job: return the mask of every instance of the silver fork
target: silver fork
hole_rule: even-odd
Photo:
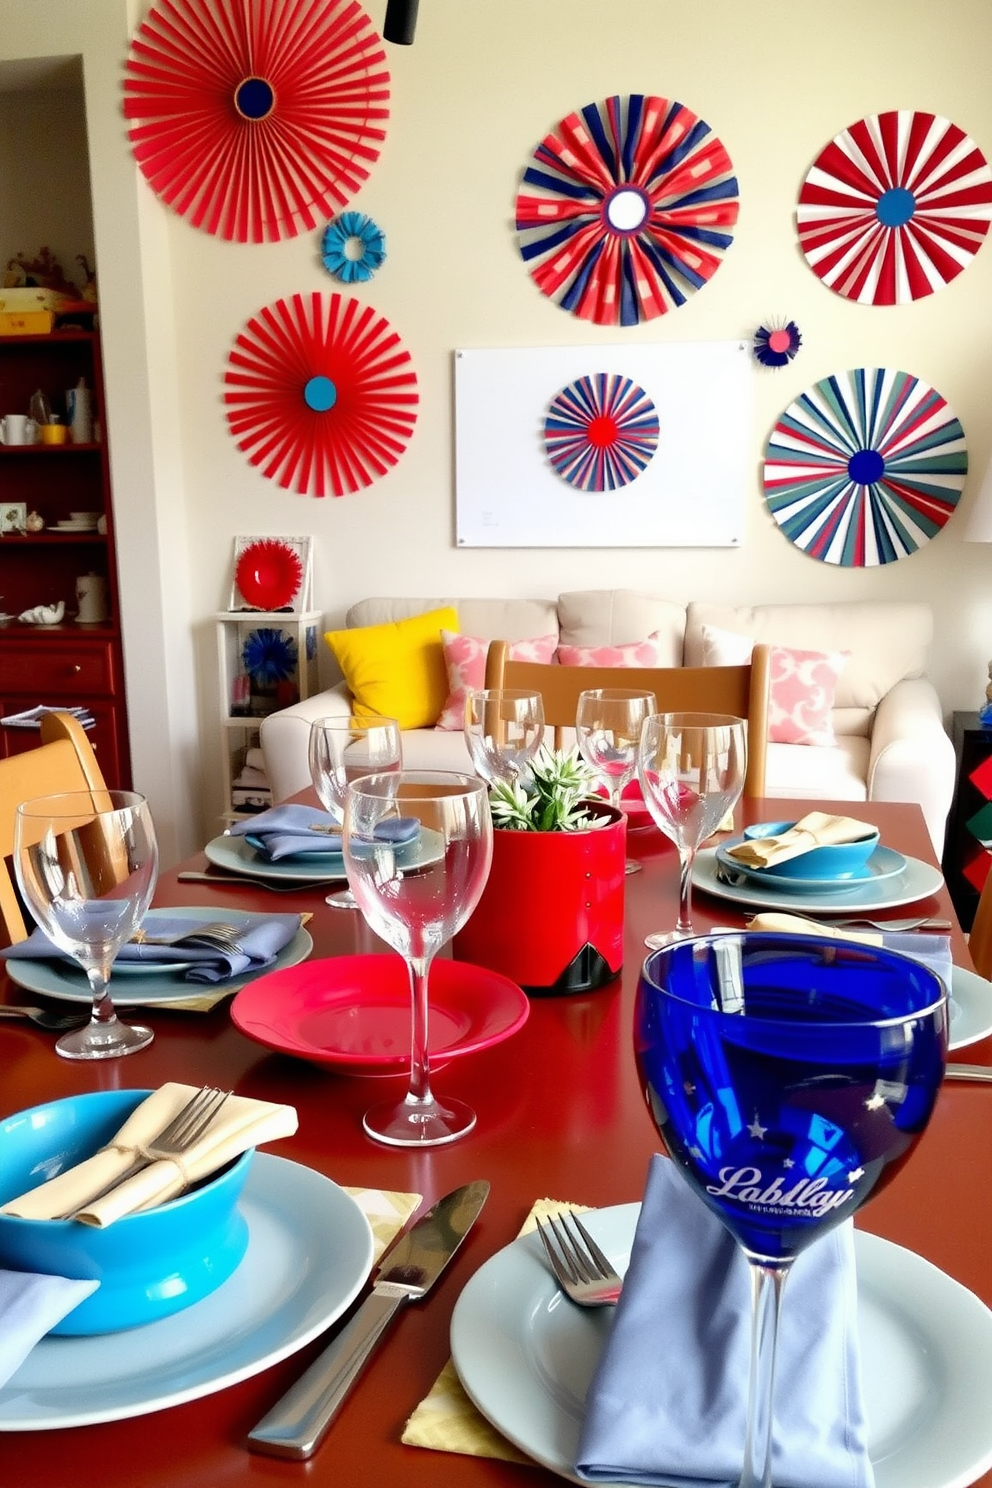
[[[186,943],[201,942],[217,946],[221,949],[235,953],[241,951],[240,940],[243,930],[227,922],[207,922],[175,935],[168,936],[151,934],[139,929],[131,938],[130,944],[143,944],[159,947],[168,947],[179,946]]]
[[[54,1032],[65,1031],[83,1026],[88,1020],[87,1016],[58,1014],[37,1008],[25,1006],[0,1005],[0,1018],[25,1018],[44,1030]]]
[[[592,1307],[616,1304],[622,1289],[622,1280],[574,1211],[543,1222],[538,1218],[537,1228],[549,1262],[558,1283],[569,1298],[581,1306]]]
[[[96,1193],[89,1196],[84,1204],[58,1217],[71,1219],[117,1187],[127,1179],[157,1161],[181,1157],[200,1139],[232,1092],[210,1087],[201,1087],[168,1124],[150,1141],[144,1144],[141,1155],[135,1158],[125,1170],[117,1175],[114,1180]]]

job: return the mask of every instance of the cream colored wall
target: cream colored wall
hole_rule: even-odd
[[[42,245],[50,248],[70,282],[81,286],[85,277],[77,256],[84,255],[92,267],[94,256],[91,197],[86,142],[86,130],[80,78],[80,86],[50,90],[35,88],[0,95],[0,274],[15,255],[34,256]]]
[[[412,354],[420,380],[421,408],[412,444],[394,471],[359,495],[318,501],[283,491],[253,470],[227,433],[222,406],[222,374],[235,333],[263,305],[295,291],[338,289],[319,264],[319,231],[271,246],[226,245],[191,227],[157,202],[130,165],[118,114],[124,0],[50,0],[43,14],[61,13],[85,58],[107,354],[122,412],[111,409],[115,450],[128,478],[115,481],[119,513],[136,500],[157,539],[145,549],[138,520],[123,532],[130,560],[140,565],[146,608],[133,595],[125,622],[158,632],[149,648],[168,660],[179,695],[168,697],[167,735],[180,751],[182,783],[202,779],[199,837],[215,831],[219,792],[212,613],[226,602],[232,537],[238,533],[313,533],[317,604],[336,622],[353,600],[372,593],[549,595],[570,587],[630,585],[682,599],[719,596],[734,601],[926,597],[938,618],[932,670],[947,711],[978,705],[992,648],[990,554],[959,536],[992,446],[987,410],[992,314],[992,244],[948,288],[908,307],[854,306],[821,286],[797,249],[793,210],[803,174],[828,139],[863,115],[893,108],[930,110],[955,120],[992,158],[992,9],[986,0],[838,0],[824,13],[788,0],[699,0],[690,8],[652,0],[422,0],[415,46],[386,49],[392,76],[392,114],[382,157],[353,203],[385,229],[390,256],[378,276],[355,292],[393,322]],[[452,354],[456,347],[736,339],[775,316],[796,319],[805,343],[797,360],[779,373],[755,369],[753,469],[744,544],[736,550],[457,550],[454,545]],[[535,144],[565,113],[612,94],[639,91],[677,98],[707,120],[729,148],[741,185],[741,212],[732,249],[711,284],[672,314],[629,331],[593,327],[562,312],[535,289],[519,257],[511,220],[518,179]],[[959,512],[939,538],[914,557],[878,570],[839,570],[808,559],[789,544],[767,516],[760,489],[760,455],[775,417],[799,392],[832,371],[862,365],[901,368],[931,383],[947,398],[965,426],[973,468]],[[0,56],[37,42],[38,18],[19,18],[23,0],[0,0]],[[185,665],[196,672],[195,718],[178,681]],[[381,24],[386,0],[366,0],[374,24]],[[122,236],[109,223],[122,201],[127,206]],[[126,305],[140,307],[141,325],[126,325]],[[141,360],[141,392],[128,384]],[[109,306],[121,275],[119,309]]]

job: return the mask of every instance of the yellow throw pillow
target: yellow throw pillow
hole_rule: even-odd
[[[359,716],[383,716],[395,718],[403,729],[435,725],[449,693],[441,630],[458,630],[458,617],[455,608],[447,607],[395,622],[325,633],[325,638],[335,656],[354,699],[354,713]]]

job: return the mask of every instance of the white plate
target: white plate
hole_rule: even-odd
[[[241,836],[223,835],[210,841],[204,849],[206,857],[216,866],[229,871],[263,879],[310,883],[343,881],[347,879],[342,855],[335,853],[319,854],[312,857],[297,856],[274,862],[266,860]],[[438,834],[424,829],[416,840],[397,848],[401,864],[409,867],[422,866],[441,857],[443,849],[438,846]]]
[[[358,1293],[371,1271],[373,1243],[369,1225],[354,1200],[333,1182],[308,1168],[261,1151],[255,1156],[240,1203],[249,1227],[249,1246],[241,1265],[219,1289],[193,1306],[160,1321],[120,1334],[42,1339],[0,1392],[0,1431],[52,1429],[125,1419],[205,1396],[258,1373],[303,1347],[340,1317]]]
[[[744,876],[748,881],[794,893],[819,892],[877,883],[903,872],[906,866],[906,857],[892,849],[878,845],[859,872],[843,877],[805,878],[777,873],[770,869],[753,867],[737,862],[730,854],[728,850],[746,839],[740,836],[729,839],[715,848],[717,862],[726,871]]]
[[[195,982],[186,980],[183,971],[174,969],[184,963],[145,964],[141,967],[142,975],[137,977],[138,963],[132,963],[130,974],[121,980],[116,970],[111,978],[110,990],[115,1006],[165,1005],[219,992],[234,993],[258,976],[297,965],[308,957],[313,947],[312,937],[302,927],[270,964],[219,982]],[[17,984],[42,995],[90,1004],[92,997],[84,972],[78,964],[67,960],[38,960],[7,957],[5,964],[8,975]],[[217,910],[200,906],[175,909],[150,910],[146,918],[178,916],[192,919],[217,920]],[[265,918],[261,912],[233,911],[244,922]]]
[[[979,1041],[992,1033],[992,984],[972,971],[953,966],[950,993],[950,1026],[949,1049],[954,1051]]]
[[[693,887],[723,899],[755,908],[794,911],[800,908],[802,913],[830,912],[861,914],[912,903],[938,892],[944,881],[940,870],[923,861],[908,856],[904,871],[877,883],[853,882],[842,887],[836,884],[818,891],[788,890],[768,883],[749,881],[739,885],[722,882],[717,875],[716,848],[703,848],[697,855],[692,875]]]
[[[856,1232],[860,1334],[867,1410],[870,1422],[869,1447],[877,1488],[966,1488],[992,1464],[992,1418],[987,1407],[987,1381],[992,1375],[992,1314],[975,1295],[914,1253],[866,1233]],[[611,1309],[582,1310],[563,1301],[541,1257],[536,1236],[527,1236],[494,1255],[470,1280],[456,1303],[451,1330],[452,1354],[460,1379],[476,1406],[499,1431],[535,1460],[572,1482],[587,1387],[611,1325]],[[582,1218],[622,1274],[627,1268],[639,1204],[600,1210]],[[658,1347],[665,1347],[662,1320]]]

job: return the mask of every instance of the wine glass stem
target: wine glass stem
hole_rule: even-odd
[[[772,1488],[773,1401],[775,1364],[782,1296],[788,1273],[788,1265],[771,1265],[749,1257],[751,1289],[751,1331],[749,1384],[744,1464],[738,1488]]]
[[[680,890],[679,911],[676,930],[679,934],[693,935],[693,928],[691,922],[691,877],[695,856],[695,848],[684,848],[680,854]]]
[[[432,1099],[429,1082],[428,1028],[428,979],[431,956],[410,957],[408,964],[411,984],[412,1012],[411,1058],[408,1100],[420,1104],[428,1104]]]
[[[98,967],[87,968],[87,975],[93,998],[91,1021],[100,1024],[108,1024],[115,1021],[116,1014],[108,988],[110,972]]]

